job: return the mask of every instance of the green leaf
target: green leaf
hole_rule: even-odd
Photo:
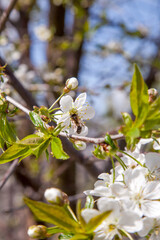
[[[87,195],[85,206],[85,208],[90,208],[91,210],[94,206],[94,198],[93,197],[89,195],[88,197]]]
[[[43,120],[41,118],[39,115],[40,114],[35,113],[34,111],[30,111],[29,114],[30,118],[32,122],[35,126],[35,127],[39,128],[43,131],[45,132],[46,131]]]
[[[20,144],[28,146],[32,148],[33,147],[37,146],[43,142],[44,141],[44,137],[39,137],[39,136],[35,134],[30,134],[32,135],[29,135],[22,139],[16,142],[18,143],[16,144]]]
[[[85,228],[87,232],[88,233],[92,233],[105,219],[110,215],[111,211],[106,211],[92,218],[91,219],[86,225]]]
[[[69,239],[71,240],[92,240],[93,238],[93,234],[76,234],[71,238]]]
[[[58,238],[58,239],[62,240],[66,239],[64,240],[70,240],[74,234],[68,233],[64,234],[61,234]]]
[[[29,149],[29,147],[24,145],[19,145],[15,143],[16,144],[14,144],[10,147],[3,153],[2,154],[0,157],[0,164],[6,163],[18,158],[24,156],[26,154]]]
[[[131,117],[128,113],[124,112],[122,114],[123,120],[127,128],[130,128],[131,127],[133,122]]]
[[[151,130],[155,129],[153,130],[160,129],[160,118],[158,118],[154,119],[146,120],[143,126],[142,130],[146,130],[144,131]]]
[[[145,83],[137,65],[135,63],[135,70],[133,76],[131,85],[130,98],[131,107],[134,114],[138,119],[141,119],[138,121],[142,121],[146,116],[148,111],[149,101],[148,89]],[[144,114],[145,116],[142,115]]]
[[[62,159],[65,160],[69,158],[68,154],[64,152],[62,145],[62,144],[61,140],[57,137],[52,137],[51,142],[51,149],[54,157],[58,159]]]
[[[47,160],[48,162],[49,160],[49,153],[47,149],[46,148],[45,152]]]
[[[50,138],[46,138],[48,139],[44,139],[43,142],[41,142],[38,146],[33,149],[32,150],[32,154],[33,154],[37,157],[35,158],[39,158],[39,157],[42,153],[42,152],[46,150],[50,142]]]
[[[106,143],[112,147],[112,150],[116,150],[117,148],[110,136],[111,135],[107,134],[105,136],[105,143]]]
[[[54,227],[47,228],[47,233],[53,235],[57,233],[63,233],[67,234],[67,232],[63,229],[56,226]]]
[[[94,156],[100,159],[105,160],[108,156],[106,152],[102,149],[100,145],[97,145],[92,153],[94,154]]]
[[[53,224],[67,231],[69,231],[75,233],[79,228],[79,224],[71,218],[68,215],[63,207],[63,206],[54,205],[50,205],[45,203],[34,201],[27,198],[24,198],[24,201],[34,214],[36,218],[42,221]]]
[[[146,120],[147,119],[148,120],[157,118],[158,115],[160,118],[160,97],[157,98],[157,99],[150,104],[149,109],[147,116]]]
[[[1,114],[0,119],[0,134],[4,141],[9,144],[12,145],[17,139],[18,141],[18,139],[13,129],[9,123],[6,117],[6,114]]]

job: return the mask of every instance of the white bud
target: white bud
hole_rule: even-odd
[[[75,90],[78,86],[78,82],[77,78],[73,77],[68,79],[67,79],[66,83],[66,87],[70,90]]]
[[[42,239],[46,237],[47,237],[47,227],[46,227],[43,225],[34,225],[30,227],[29,226],[28,232],[27,232],[29,236],[29,237],[34,238],[38,238]]]
[[[86,143],[82,141],[75,141],[74,143],[74,147],[78,150],[82,150],[86,149]]]
[[[49,188],[48,190],[47,188],[44,194],[44,196],[48,202],[55,204],[63,204],[64,200],[63,199],[63,195],[62,191],[56,188]]]

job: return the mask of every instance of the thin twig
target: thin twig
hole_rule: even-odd
[[[17,2],[17,0],[11,0],[11,1],[8,7],[3,13],[0,19],[0,33],[1,33],[8,19],[10,14],[14,7]]]
[[[71,138],[75,140],[79,140],[85,142],[97,144],[106,142],[104,137],[102,138],[93,138],[81,136],[74,135],[70,135],[65,133],[60,133],[59,135],[63,137]],[[24,112],[25,112],[28,116],[30,111],[25,107],[10,97],[8,96],[6,96],[6,100],[11,103],[15,106],[22,110]],[[124,138],[124,135],[122,134],[118,134],[114,135],[110,135],[110,137],[114,140],[116,140]],[[50,127],[48,124],[47,127]]]
[[[18,161],[18,159],[14,160],[13,162],[8,169],[0,182],[0,191],[4,185],[7,181],[14,171],[18,164],[19,159]]]
[[[29,108],[29,109],[33,109],[33,105],[38,106],[38,105],[34,99],[31,93],[26,89],[24,87],[21,83],[16,77],[13,72],[11,67],[9,66],[5,60],[0,57],[0,64],[1,66],[5,66],[7,64],[7,66],[5,68],[5,74],[7,74],[8,75],[10,79],[10,83],[13,87],[24,100]]]

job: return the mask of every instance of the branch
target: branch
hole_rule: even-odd
[[[63,137],[71,138],[75,140],[79,140],[85,142],[97,144],[106,142],[104,137],[100,138],[94,138],[79,136],[75,135],[71,135],[64,133],[60,133],[59,135]],[[8,96],[6,96],[6,100],[11,103],[15,106],[22,110],[24,112],[25,112],[28,116],[30,111],[25,107],[10,97]],[[110,135],[110,137],[114,140],[116,140],[124,138],[124,135],[122,134],[118,134],[114,135]],[[51,127],[48,125],[47,123],[47,127]]]
[[[8,169],[0,182],[0,191],[4,185],[7,181],[14,171],[18,164],[19,159],[18,161],[18,159],[14,160],[13,162]]]
[[[3,13],[0,19],[0,33],[1,33],[8,19],[10,14],[14,7],[17,2],[17,0],[11,0],[11,1],[8,7]]]
[[[7,66],[5,68],[5,73],[10,77],[11,83],[11,84],[13,87],[19,94],[22,98],[27,104],[30,109],[32,109],[34,105],[37,106],[38,106],[38,105],[32,96],[30,92],[23,87],[23,86],[15,76],[10,66],[7,64]],[[0,65],[3,66],[7,63],[5,62],[0,56]]]

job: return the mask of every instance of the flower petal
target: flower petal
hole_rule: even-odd
[[[86,99],[86,93],[83,93],[79,95],[76,99],[74,105],[74,107],[78,109],[79,108],[85,103]]]
[[[142,230],[138,231],[138,235],[141,237],[145,237],[150,231],[150,229],[151,231],[154,225],[154,219],[152,218],[144,217],[146,218],[142,219],[143,223],[143,227]]]
[[[95,113],[95,111],[93,107],[89,106],[84,106],[78,109],[78,114],[81,119],[88,120],[94,117]]]
[[[61,110],[65,113],[67,112],[72,108],[73,104],[73,100],[71,96],[67,95],[67,96],[62,97],[60,101],[60,106]]]
[[[54,114],[57,114],[55,116],[55,120],[57,123],[58,124],[62,123],[62,126],[65,126],[65,128],[69,126],[70,124],[70,117],[69,113],[63,113],[63,112],[59,110],[60,111],[58,111]]]
[[[158,201],[151,201],[145,200],[142,205],[141,207],[142,209],[143,214],[148,217],[152,217],[155,218],[160,217],[160,202]]]
[[[148,182],[145,186],[143,192],[143,193],[145,197],[145,199],[160,199],[160,183],[156,181],[151,181],[153,182]]]
[[[124,211],[126,212],[122,212],[120,216],[119,225],[127,231],[127,232],[132,233],[136,232],[141,230],[143,226],[142,221],[139,215],[131,211]]]

